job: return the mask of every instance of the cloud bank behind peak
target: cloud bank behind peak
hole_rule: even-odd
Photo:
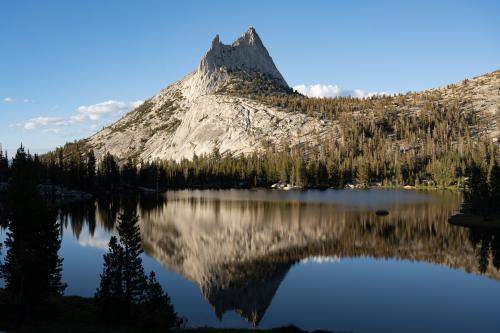
[[[390,93],[384,92],[366,92],[360,89],[348,90],[343,89],[339,85],[323,84],[316,84],[310,85],[301,84],[293,86],[293,89],[298,92],[309,97],[318,98],[348,97],[365,98],[374,96],[387,95],[391,95]]]

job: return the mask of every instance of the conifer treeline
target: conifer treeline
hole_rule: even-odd
[[[138,160],[119,160],[108,154],[98,162],[84,140],[72,142],[41,157],[40,177],[42,181],[87,190],[99,188],[135,187],[140,186],[157,189],[193,187],[234,187],[267,186],[279,181],[307,187],[341,187],[356,180],[360,183],[380,182],[390,186],[413,185],[425,185],[445,187],[455,184],[460,185],[471,172],[473,165],[491,165],[495,160],[500,161],[498,145],[493,142],[484,131],[488,126],[487,121],[469,106],[469,101],[462,97],[456,99],[444,98],[437,89],[429,92],[392,96],[380,96],[361,99],[348,97],[328,98],[307,98],[298,94],[284,95],[257,95],[252,97],[262,102],[290,112],[301,112],[320,119],[330,131],[327,136],[317,137],[317,143],[304,143],[299,146],[290,147],[290,142],[284,141],[275,147],[263,141],[264,149],[249,156],[230,156],[215,151],[208,155],[196,156],[191,160],[145,162]]]
[[[118,160],[110,154],[106,154],[101,161],[97,162],[92,151],[83,152],[85,145],[78,143],[70,145],[73,153],[65,154],[62,147],[40,159],[35,156],[35,161],[38,165],[40,182],[67,186],[84,190],[109,189],[145,187],[159,190],[198,187],[214,187],[218,188],[239,187],[268,186],[277,182],[286,182],[306,187],[341,187],[356,181],[360,183],[379,182],[389,186],[416,185],[425,185],[443,187],[463,184],[463,180],[471,173],[473,165],[483,165],[486,169],[498,160],[498,150],[491,140],[459,140],[458,146],[425,141],[417,149],[393,150],[390,142],[367,137],[366,132],[349,134],[350,140],[343,143],[335,140],[313,147],[306,146],[282,149],[275,147],[268,147],[265,151],[245,156],[222,155],[217,151],[201,156],[194,156],[192,160],[143,162],[130,159],[120,164]],[[288,146],[284,142],[282,147]]]
[[[5,181],[9,172],[9,169],[8,156],[7,152],[3,153],[3,151],[0,145],[0,181]]]
[[[465,204],[471,209],[472,213],[482,215],[487,218],[491,215],[500,215],[500,165],[495,161],[488,165],[482,164],[474,164],[471,169],[471,173],[470,177],[467,181],[467,185],[465,191]]]

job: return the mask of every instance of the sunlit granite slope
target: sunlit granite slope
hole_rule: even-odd
[[[243,35],[230,45],[221,44],[217,35],[213,40],[210,48],[201,60],[197,69],[180,80],[166,87],[153,97],[115,123],[92,136],[86,142],[87,146],[93,149],[98,159],[108,151],[121,160],[133,157],[141,160],[170,159],[179,160],[183,158],[191,159],[195,155],[207,154],[218,148],[221,153],[248,154],[262,148],[264,143],[278,144],[285,139],[294,144],[319,138],[326,133],[326,126],[318,119],[304,114],[287,112],[278,108],[265,105],[253,99],[229,93],[233,91],[243,91],[238,87],[243,84],[254,93],[290,94],[292,91],[276,67],[271,57],[254,28],[250,27]]]

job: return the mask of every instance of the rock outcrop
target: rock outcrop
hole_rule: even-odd
[[[326,125],[316,118],[299,113],[292,114],[274,107],[267,106],[252,99],[220,92],[232,88],[240,82],[252,80],[253,89],[257,91],[265,88],[278,93],[291,93],[291,90],[277,68],[254,28],[250,27],[245,34],[230,45],[224,45],[215,37],[210,48],[195,71],[171,85],[114,124],[104,129],[87,140],[88,145],[94,150],[98,158],[108,151],[120,159],[135,157],[143,160],[192,158],[194,154],[198,155],[210,153],[217,148],[221,153],[244,154],[259,150],[265,144],[279,145],[285,140],[291,144],[297,144],[320,137],[326,133]]]
[[[211,46],[196,70],[162,90],[156,95],[112,125],[104,129],[85,141],[88,147],[93,149],[98,159],[109,152],[122,161],[128,158],[136,158],[143,161],[191,158],[195,155],[208,154],[217,149],[220,153],[236,155],[262,151],[266,147],[272,146],[277,147],[303,145],[314,146],[320,144],[323,138],[338,139],[342,132],[338,121],[316,114],[311,114],[265,104],[255,97],[259,95],[274,95],[293,94],[292,90],[281,75],[254,28],[250,27],[246,33],[229,46],[221,43],[217,35],[213,40]],[[500,70],[489,74],[446,87],[421,93],[439,96],[439,102],[477,111],[485,125],[476,132],[487,132],[495,138],[499,137]],[[396,105],[397,111],[416,115],[424,106],[419,93],[407,95],[408,104],[401,106]]]
[[[289,87],[278,70],[263,43],[253,27],[250,27],[246,33],[231,45],[225,45],[220,42],[218,34],[214,39],[211,47],[200,63],[198,70],[199,72],[211,75],[215,72],[222,70],[241,70],[248,73],[255,72],[261,73],[277,81],[277,83],[285,87]]]

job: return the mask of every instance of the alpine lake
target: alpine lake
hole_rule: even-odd
[[[500,233],[490,230],[465,228],[449,224],[449,218],[459,210],[462,199],[460,193],[387,189],[286,191],[257,189],[253,190],[189,190],[137,196],[135,202],[138,213],[144,252],[143,261],[146,272],[155,271],[160,282],[169,295],[178,313],[187,319],[190,326],[269,328],[293,324],[303,329],[363,332],[500,332]],[[115,224],[123,201],[118,197],[105,197],[85,202],[67,204],[59,207],[59,217],[63,226],[62,246],[59,255],[64,258],[63,282],[68,284],[65,295],[93,296],[99,284],[99,277],[110,237],[116,233]],[[1,230],[0,240],[4,241],[6,230]],[[375,214],[379,210],[386,210],[388,215]]]

